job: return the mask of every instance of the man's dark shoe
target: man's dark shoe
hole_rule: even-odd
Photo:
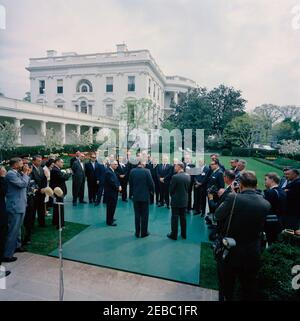
[[[23,253],[27,251],[25,247],[22,246],[20,247],[15,250],[15,253]]]
[[[73,206],[77,206],[77,203],[73,202]]]
[[[149,233],[144,234],[146,235],[141,235],[141,238],[144,238],[149,236],[151,234]]]
[[[126,198],[125,200],[121,200],[124,202],[128,202],[128,200]]]
[[[114,227],[118,225],[115,223],[111,223],[113,224],[106,224],[109,226],[113,226]]]
[[[186,239],[186,235],[183,235],[181,234],[182,239]]]
[[[195,210],[194,215],[200,215],[202,213],[197,211],[196,211]]]
[[[201,215],[201,217],[205,217],[205,213],[202,212]]]
[[[0,279],[4,278],[11,274],[11,273],[12,272],[8,271],[3,272],[5,271],[0,271]]]
[[[177,238],[176,238],[170,233],[166,235],[168,236],[167,237],[173,240],[177,240]]]
[[[163,205],[164,204],[160,203],[159,202],[158,207],[162,207]]]
[[[13,257],[9,258],[2,258],[1,261],[5,263],[9,263],[14,262],[17,260],[17,257]]]
[[[96,207],[100,205],[100,203],[99,202],[95,202],[94,205]]]
[[[171,206],[167,205],[167,209],[170,209],[170,207]]]
[[[140,235],[135,233],[135,237],[138,238],[140,238]]]
[[[87,204],[87,202],[85,201],[81,201],[78,203],[83,204]]]

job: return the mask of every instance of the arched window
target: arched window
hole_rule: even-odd
[[[93,88],[92,84],[89,80],[83,79],[79,81],[76,88],[76,92],[81,92],[85,93],[89,92],[93,92]]]
[[[87,105],[86,101],[81,101],[80,105],[81,113],[83,113],[87,114]]]

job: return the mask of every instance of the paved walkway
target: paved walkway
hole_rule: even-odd
[[[140,275],[118,271],[113,269],[103,268],[71,261],[64,261],[64,270],[65,300],[75,300],[103,301],[107,300],[116,301],[127,300],[132,301],[139,300],[143,301],[154,300],[159,300],[166,301],[170,300],[197,301],[214,301],[218,299],[217,291],[202,288]],[[15,263],[5,264],[6,268],[11,270],[12,274],[7,278],[6,285],[6,290],[0,290],[0,301],[10,300],[15,301],[24,301],[57,300],[58,296],[58,274],[59,276],[58,261],[56,258],[27,253],[17,254],[18,259]]]

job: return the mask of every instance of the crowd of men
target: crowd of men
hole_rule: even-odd
[[[295,234],[299,233],[300,211],[300,178],[298,169],[286,168],[282,179],[275,173],[268,173],[265,177],[265,192],[257,189],[257,179],[255,173],[247,170],[247,162],[240,159],[231,159],[229,170],[219,161],[217,153],[211,155],[209,165],[200,159],[196,165],[187,153],[182,160],[175,159],[171,165],[168,156],[163,155],[161,164],[146,152],[137,153],[133,158],[129,152],[125,157],[109,156],[102,162],[97,159],[96,153],[84,154],[78,151],[70,163],[70,170],[64,170],[64,161],[60,158],[50,159],[44,162],[39,155],[33,157],[32,161],[16,158],[11,159],[9,172],[2,166],[0,172],[0,262],[12,262],[16,260],[14,253],[26,251],[25,246],[31,242],[31,237],[36,218],[39,226],[44,229],[46,216],[50,207],[53,207],[52,223],[58,228],[64,226],[64,209],[59,213],[57,203],[63,203],[67,192],[66,181],[72,177],[72,206],[88,203],[84,199],[86,182],[88,190],[88,202],[97,206],[102,202],[106,204],[106,224],[113,227],[117,225],[115,215],[119,195],[122,202],[128,202],[128,198],[132,200],[135,216],[135,237],[142,238],[149,236],[148,226],[149,204],[155,204],[159,207],[171,208],[171,232],[166,236],[175,241],[178,237],[178,222],[182,239],[187,239],[186,214],[193,214],[202,216],[213,232],[213,240],[219,240],[226,237],[233,238],[236,244],[226,257],[217,258],[221,300],[232,300],[236,278],[240,279],[244,299],[253,299],[255,295],[255,280],[258,270],[262,243],[270,245],[277,240],[280,233],[285,229]],[[49,187],[53,189],[59,186],[65,196],[52,199],[44,191]],[[24,236],[21,235],[21,225],[24,225]]]

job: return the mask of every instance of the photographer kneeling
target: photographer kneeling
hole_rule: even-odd
[[[228,195],[222,204],[216,210],[214,214],[214,219],[219,222],[221,233],[220,241],[218,245],[215,249],[215,253],[217,261],[219,284],[219,300],[232,301],[237,278],[240,282],[242,298],[244,300],[256,300],[256,280],[260,265],[261,245],[261,237],[264,227],[265,220],[270,208],[269,202],[264,199],[263,196],[256,193],[257,181],[255,173],[250,171],[243,171],[240,175],[240,194],[233,193]]]

